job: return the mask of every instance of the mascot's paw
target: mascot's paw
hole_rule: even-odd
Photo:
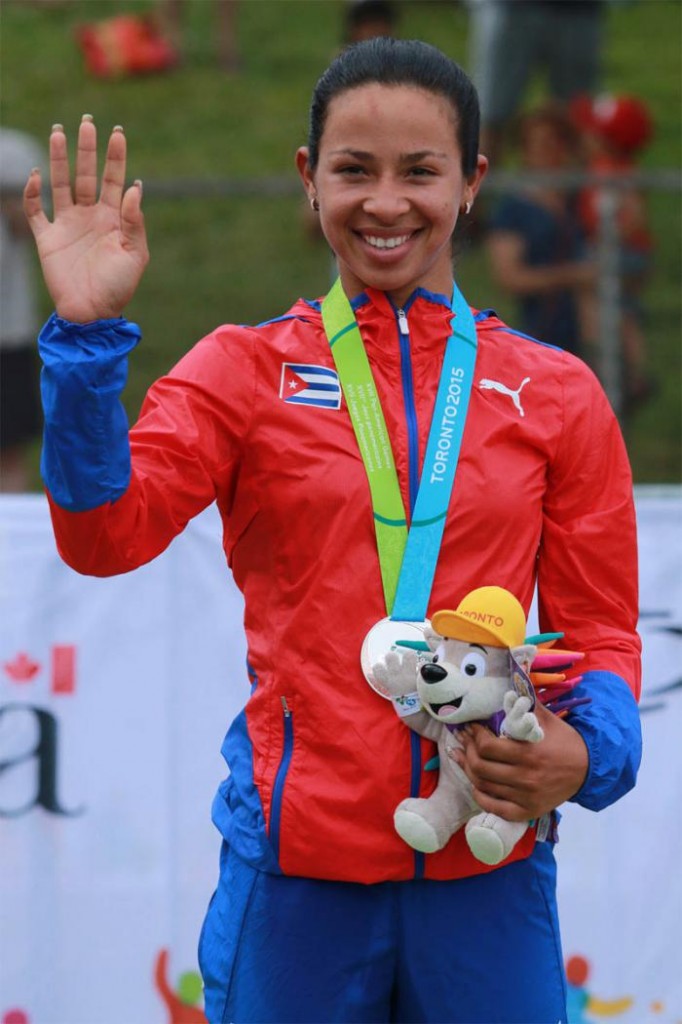
[[[465,830],[467,842],[472,853],[479,861],[488,865],[497,865],[510,853],[506,849],[499,835],[489,828],[481,825],[473,825],[469,823]]]
[[[372,673],[377,682],[390,694],[395,697],[404,696],[415,692],[417,681],[417,671],[419,663],[419,658],[416,652],[408,649],[402,652],[389,651],[385,656],[383,661],[372,666]]]
[[[397,832],[406,843],[414,849],[424,853],[433,853],[441,848],[442,844],[435,828],[419,814],[414,811],[399,807],[394,814],[394,824]]]
[[[518,695],[513,691],[508,691],[504,697],[504,708],[505,716],[502,727],[502,733],[516,740],[527,742],[537,742],[543,739],[544,733],[534,713],[530,710],[531,702],[527,696]]]

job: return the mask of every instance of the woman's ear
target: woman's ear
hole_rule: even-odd
[[[312,172],[309,163],[309,152],[308,147],[301,147],[297,150],[295,160],[297,169],[308,197],[309,202],[312,202],[316,195],[316,190]]]
[[[489,163],[487,157],[479,153],[477,160],[477,165],[474,171],[467,179],[462,198],[462,205],[469,203],[472,207],[474,202],[488,169]]]

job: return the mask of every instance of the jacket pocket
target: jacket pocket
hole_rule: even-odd
[[[286,697],[281,696],[283,723],[283,748],[273,787],[269,835],[271,844],[276,857],[279,862],[281,816],[283,796],[294,747],[294,728],[293,713]]]

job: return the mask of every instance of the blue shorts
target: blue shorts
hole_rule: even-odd
[[[200,939],[199,958],[205,986],[205,1013],[210,1024],[254,1024],[410,1022],[450,1024],[565,1024],[566,991],[555,898],[555,864],[550,843],[538,843],[531,857],[486,874],[448,882],[419,880],[368,885],[313,880],[267,874],[248,866],[224,845],[219,886],[212,898]]]

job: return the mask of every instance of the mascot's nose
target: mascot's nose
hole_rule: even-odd
[[[440,681],[448,675],[447,670],[437,664],[431,663],[427,663],[420,668],[422,678],[428,683],[435,683]]]

